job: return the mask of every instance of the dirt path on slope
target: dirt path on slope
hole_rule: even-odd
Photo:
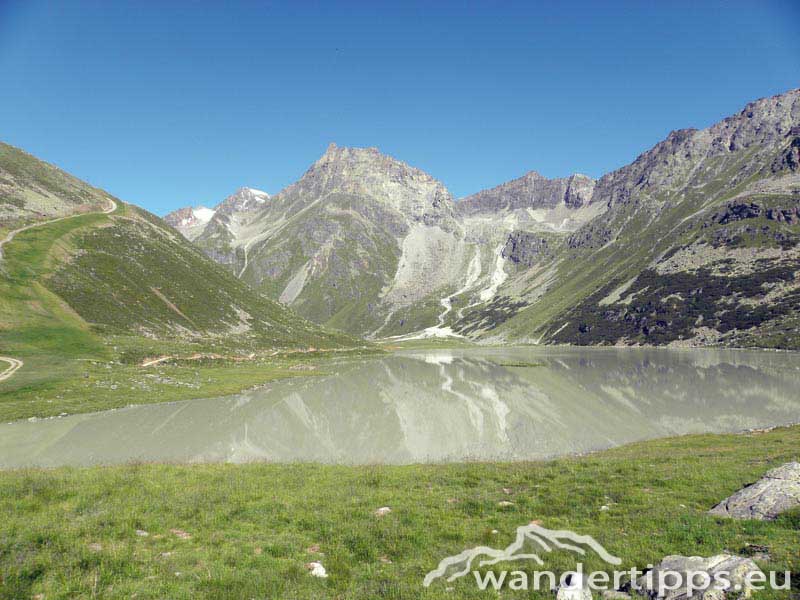
[[[0,382],[9,379],[17,370],[23,366],[23,361],[9,357],[0,356],[0,361],[7,362],[10,366],[6,369],[0,373]]]
[[[79,213],[45,221],[33,223],[23,227],[10,231],[0,242],[0,261],[3,256],[2,249],[4,245],[12,241],[17,234],[27,230],[83,215],[92,213]],[[23,361],[15,358],[0,356],[0,360],[9,364],[9,367],[0,373],[0,382],[8,379],[19,369],[24,365]],[[117,210],[117,203],[113,200],[109,199],[110,205],[100,213],[104,214],[108,214]]]
[[[17,234],[27,230],[65,220],[88,214],[96,214],[89,211],[89,213],[80,213],[66,216],[46,221],[36,222],[11,231],[0,241],[0,260],[3,258],[2,249],[4,245],[12,241]],[[109,214],[117,209],[117,203],[113,200],[109,199],[110,205],[109,207],[100,212],[100,214]]]

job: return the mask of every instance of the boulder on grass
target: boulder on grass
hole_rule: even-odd
[[[723,501],[709,511],[712,515],[743,519],[772,520],[782,513],[791,509],[800,507],[800,463],[792,462],[770,471],[761,479],[755,483],[744,488]]]
[[[758,567],[751,559],[725,554],[707,557],[666,556],[654,569],[638,579],[632,592],[653,599],[657,598],[667,600],[730,600],[750,597],[752,590],[750,579],[756,573],[762,573]]]

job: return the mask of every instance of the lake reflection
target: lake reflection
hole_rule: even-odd
[[[718,350],[512,348],[406,352],[381,358],[334,364],[335,375],[274,382],[264,389],[227,397],[134,407],[101,413],[0,425],[0,467],[108,464],[136,461],[202,462],[217,461],[314,461],[344,463],[400,463],[480,459],[534,459],[605,448],[637,440],[696,432],[735,431],[800,421],[800,360],[797,354]]]

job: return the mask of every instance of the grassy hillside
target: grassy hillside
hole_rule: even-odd
[[[800,513],[788,514],[774,522],[744,522],[708,516],[708,508],[773,467],[798,458],[800,427],[746,435],[705,435],[641,443],[589,456],[545,462],[364,467],[297,465],[135,465],[115,468],[28,470],[0,474],[0,563],[0,598],[143,598],[269,598],[318,599],[485,598],[496,594],[478,591],[472,575],[451,583],[436,581],[426,591],[421,580],[443,558],[478,545],[504,547],[513,541],[515,529],[537,518],[544,527],[592,535],[629,568],[643,568],[669,554],[710,556],[722,552],[747,553],[749,545],[765,545],[770,558],[757,560],[763,570],[800,572]],[[575,555],[556,552],[547,556],[547,568],[562,571],[575,568]],[[330,576],[326,579],[311,577],[304,565],[312,560],[322,562]],[[502,598],[553,598],[549,592],[537,595],[503,589]],[[584,561],[587,571],[610,568],[591,552]],[[765,600],[790,597],[791,592],[765,591],[756,596]],[[532,570],[531,562],[515,562],[495,568]],[[390,514],[376,518],[375,509],[390,506]]]
[[[210,345],[247,349],[282,347],[331,347],[349,341],[343,336],[325,332],[317,326],[296,316],[277,303],[258,294],[189,244],[177,233],[154,217],[137,208],[125,206],[105,224],[77,232],[63,249],[67,254],[66,259],[53,270],[47,280],[48,287],[65,300],[86,321],[93,324],[98,331],[112,333],[137,333],[152,338],[195,340],[205,338]]]
[[[83,182],[59,169],[32,156],[12,146],[0,142],[0,234],[25,224],[45,219],[94,210],[98,210],[107,205],[108,194]]]
[[[0,416],[8,418],[101,408],[133,402],[192,397],[233,390],[234,369],[228,377],[222,370],[190,390],[177,383],[178,394],[164,390],[155,398],[144,389],[121,396],[100,386],[112,368],[117,375],[125,364],[133,367],[148,357],[168,356],[223,361],[254,359],[301,350],[351,348],[360,343],[344,335],[328,331],[299,317],[248,287],[199,251],[157,217],[117,200],[113,213],[93,212],[44,221],[17,233],[4,247],[0,267],[0,354],[23,360],[25,365],[8,380],[0,382]],[[25,172],[27,188],[74,193],[76,198],[94,198],[100,192],[41,162],[37,169],[33,158],[18,151],[0,153],[0,168],[18,175]],[[260,369],[246,370],[238,389],[270,379],[288,368],[290,362],[282,365],[260,364]],[[114,387],[130,388],[133,372]],[[103,209],[114,199],[102,193]],[[75,188],[57,188],[58,181]],[[14,167],[21,159],[26,169]],[[82,211],[92,207],[82,203]]]

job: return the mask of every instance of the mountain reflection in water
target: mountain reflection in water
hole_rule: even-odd
[[[488,459],[525,460],[595,450],[644,439],[691,433],[735,431],[800,421],[800,395],[797,391],[800,358],[797,354],[704,349],[700,350],[539,348],[476,349],[415,351],[358,361],[332,363],[330,375],[274,382],[265,388],[227,397],[140,406],[92,414],[0,425],[0,463],[2,467],[108,464],[142,461],[188,462],[313,461],[340,463],[401,463]]]

